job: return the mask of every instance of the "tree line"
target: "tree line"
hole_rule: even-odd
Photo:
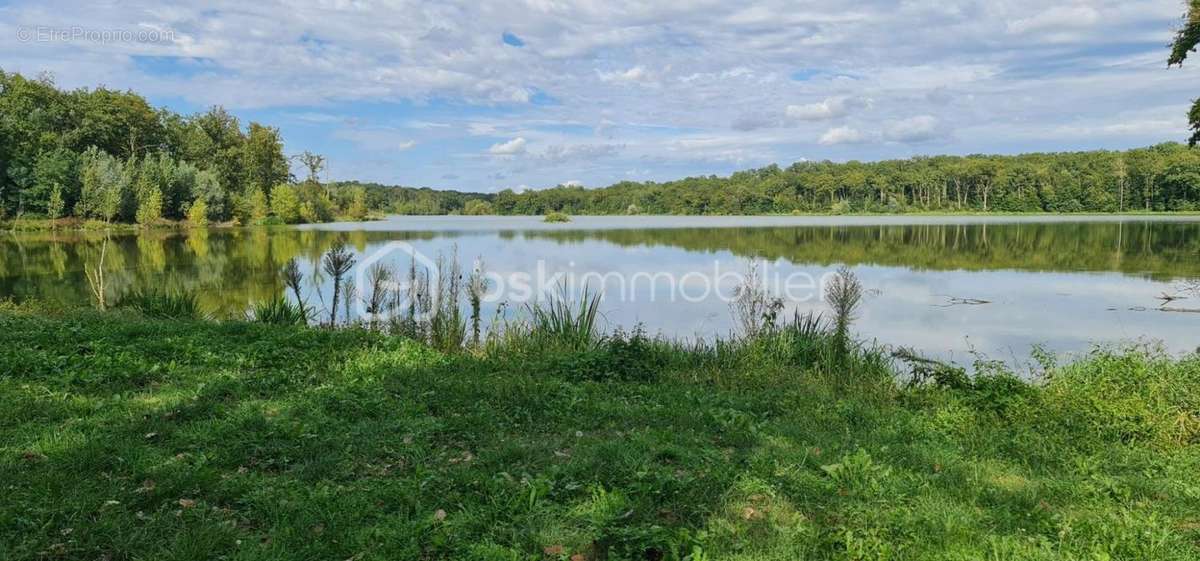
[[[737,172],[727,177],[705,176],[666,182],[623,182],[597,189],[569,186],[526,192],[501,191],[488,201],[497,214],[542,214],[553,211],[581,214],[746,214],[952,212],[1079,212],[1200,211],[1200,153],[1173,142],[1151,147],[1124,151],[1043,153],[1012,156],[985,155],[920,157],[876,162],[799,162],[784,168],[777,165]]]
[[[191,222],[290,223],[364,218],[370,213],[539,215],[557,211],[572,214],[741,214],[955,212],[1107,212],[1200,210],[1200,153],[1174,142],[1132,150],[993,155],[919,157],[876,162],[798,162],[786,167],[774,165],[737,172],[727,177],[701,176],[665,182],[622,182],[595,190],[571,185],[518,193],[511,190],[485,194],[349,182],[320,182],[325,157],[307,152],[288,158],[278,129],[254,122],[245,127],[221,106],[189,116],[154,107],[138,94],[101,88],[62,91],[46,76],[30,79],[0,70],[0,219],[27,216],[144,223],[178,219]],[[299,180],[291,172],[293,162],[305,175]]]
[[[63,91],[46,75],[32,79],[0,70],[0,219],[24,217],[65,218],[150,224],[166,220],[185,220],[195,223],[234,221],[249,223],[330,221],[338,217],[363,218],[369,213],[365,188],[322,185],[318,178],[325,165],[324,157],[307,152],[291,158],[284,155],[280,130],[253,121],[243,128],[240,120],[219,106],[188,116],[152,106],[138,93],[100,88]],[[290,170],[294,160],[308,175],[298,182]]]

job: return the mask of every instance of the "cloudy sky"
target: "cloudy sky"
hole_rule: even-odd
[[[281,128],[289,154],[309,149],[329,156],[331,178],[486,191],[577,182],[594,187],[622,180],[663,180],[801,160],[870,160],[923,154],[1039,151],[1129,147],[1187,138],[1185,112],[1200,83],[1200,61],[1182,69],[1166,69],[1167,45],[1184,9],[1181,0],[783,1],[476,0],[427,2],[350,0],[316,2],[214,1],[203,6],[143,1],[0,1],[0,68],[32,75],[49,71],[61,87],[132,88],[157,103],[188,114],[219,103],[241,117]]]

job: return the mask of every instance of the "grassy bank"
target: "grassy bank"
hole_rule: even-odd
[[[7,306],[0,319],[0,559],[797,559],[1182,560],[1200,557],[1200,358],[1174,360],[1143,352],[1101,353],[1055,370],[1035,386],[1001,374],[913,386],[895,382],[890,362],[870,349],[831,353],[830,335],[792,326],[742,342],[688,347],[621,333],[579,347],[548,344],[529,333],[496,341],[473,352],[441,353],[409,340],[356,329],[332,330],[250,323],[151,319],[133,312],[56,311]]]

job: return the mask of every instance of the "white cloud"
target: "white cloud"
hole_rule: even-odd
[[[396,148],[401,151],[407,150],[413,148],[416,144],[416,140],[408,140],[399,143]]]
[[[562,183],[562,185],[569,187],[580,187],[585,186],[583,182],[579,180],[569,180]]]
[[[219,0],[203,5],[127,0],[119,6],[75,0],[11,0],[0,11],[0,68],[32,75],[51,70],[64,88],[98,86],[137,90],[153,101],[170,100],[185,111],[220,103],[244,118],[248,109],[275,110],[290,153],[310,149],[328,154],[332,168],[379,181],[438,186],[452,170],[457,188],[492,189],[513,183],[551,186],[567,176],[598,186],[621,179],[632,168],[642,180],[702,175],[805,156],[872,159],[910,155],[909,143],[946,139],[946,150],[958,153],[1130,146],[1186,138],[1186,122],[1177,107],[1192,100],[1200,64],[1164,70],[1165,47],[1183,9],[1179,3],[1156,0],[1069,0],[1055,4],[1030,0],[865,2],[763,0],[603,3],[585,0],[519,0],[516,6],[498,0],[291,3],[269,0],[250,4]],[[60,27],[170,29],[175,39],[158,43],[84,42],[17,42],[16,27],[48,24]],[[497,29],[511,30],[527,44],[519,49],[505,47]],[[387,158],[413,142],[425,149],[407,153],[402,165]]]
[[[853,144],[867,141],[867,136],[856,129],[848,126],[841,126],[829,129],[819,138],[818,142],[822,145]]]
[[[1091,6],[1083,4],[1073,5],[1056,5],[1034,15],[1010,21],[1006,26],[1010,33],[1019,34],[1049,29],[1058,30],[1065,28],[1089,27],[1095,24],[1100,16],[1099,12]]]
[[[862,98],[849,96],[827,97],[819,102],[800,105],[787,105],[785,112],[788,118],[804,121],[813,121],[828,120],[843,117],[855,110],[867,107],[870,102]]]
[[[522,137],[518,137],[511,140],[493,145],[488,149],[488,153],[493,155],[510,156],[525,153],[527,141]]]
[[[651,80],[651,74],[643,65],[638,65],[627,69],[629,70],[610,72],[599,72],[600,80],[607,82],[616,82],[620,83],[647,82]]]
[[[931,115],[920,115],[912,117],[888,122],[884,128],[883,136],[885,140],[898,142],[913,143],[931,140],[944,134],[940,121]]]

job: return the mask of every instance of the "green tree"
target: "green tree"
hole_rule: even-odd
[[[190,206],[187,213],[187,221],[194,226],[202,226],[207,225],[209,220],[207,203],[204,198],[197,198]]]
[[[152,187],[149,192],[144,194],[138,205],[136,213],[136,222],[143,225],[153,224],[162,219],[162,206],[163,200],[161,191],[156,187]]]
[[[51,190],[50,196],[46,206],[46,214],[49,219],[57,219],[64,216],[66,208],[66,203],[64,199],[62,186],[56,184]]]
[[[354,187],[351,191],[351,200],[346,211],[347,216],[354,220],[362,220],[367,217],[368,211],[366,200],[366,193],[364,188],[360,187]]]
[[[1200,0],[1189,0],[1187,4],[1187,13],[1183,16],[1184,21],[1182,27],[1178,30],[1175,38],[1171,46],[1171,52],[1168,62],[1168,66],[1181,66],[1189,54],[1195,51],[1197,45],[1200,41]],[[1194,146],[1200,139],[1200,99],[1196,99],[1193,103],[1188,116],[1192,134],[1189,140],[1189,144]]]
[[[463,209],[463,214],[468,215],[492,215],[496,213],[492,204],[484,200],[474,199],[466,202]]]
[[[281,184],[274,187],[271,192],[270,201],[272,213],[283,222],[290,224],[298,222],[301,218],[300,213],[300,201],[295,188],[287,184]]]
[[[257,188],[264,192],[273,186],[288,181],[290,174],[287,160],[283,154],[283,144],[278,129],[261,125],[257,123],[250,123],[249,133],[243,146],[242,165],[244,172],[244,184],[248,187]]]

